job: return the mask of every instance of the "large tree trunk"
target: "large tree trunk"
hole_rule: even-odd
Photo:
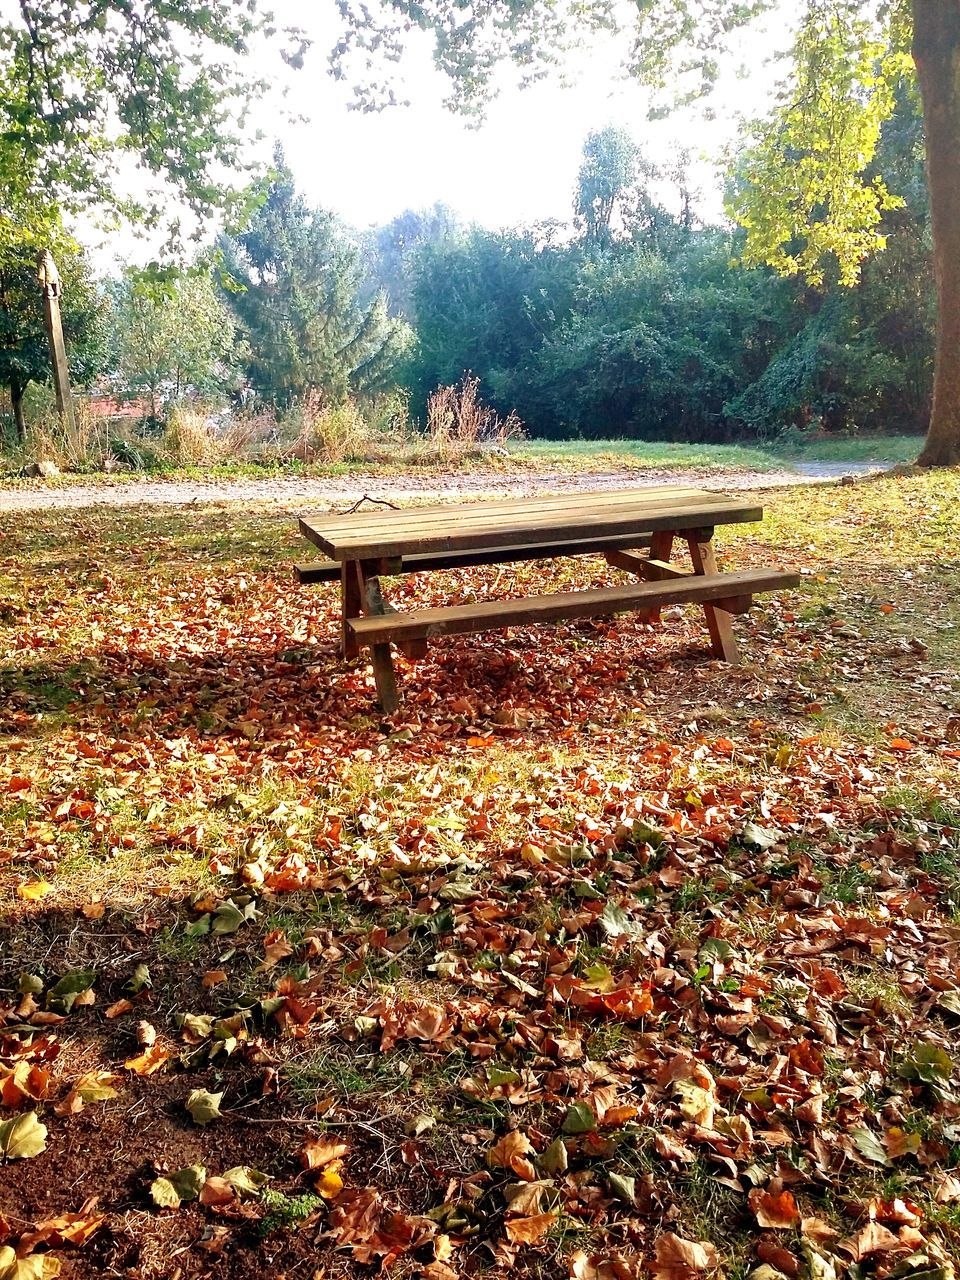
[[[16,383],[12,383],[10,387],[11,403],[18,442],[23,443],[26,435],[26,427],[23,408],[24,387]]]
[[[937,340],[932,411],[926,443],[917,462],[928,467],[960,464],[960,0],[912,0],[914,27],[913,51],[923,101],[937,302]]]

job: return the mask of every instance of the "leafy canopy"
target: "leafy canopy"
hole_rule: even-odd
[[[0,244],[29,235],[39,243],[45,238],[54,207],[73,212],[94,206],[130,216],[150,226],[165,223],[177,234],[179,227],[165,216],[173,197],[199,217],[230,203],[235,194],[222,175],[249,169],[243,145],[245,106],[261,84],[244,76],[242,62],[256,36],[273,32],[271,15],[239,0],[137,0],[19,0],[0,23],[0,181],[6,197],[0,210]],[[117,184],[118,162],[131,155],[148,174],[164,180],[167,188],[138,202],[121,196]],[[297,62],[303,43],[296,52],[283,51],[288,61]]]
[[[879,221],[896,202],[879,175],[864,177],[876,151],[882,123],[892,115],[897,85],[911,75],[909,0],[803,0],[797,37],[779,101],[771,118],[752,129],[752,149],[740,166],[729,209],[748,234],[743,260],[748,264],[768,263],[784,274],[801,274],[816,283],[834,269],[847,285],[856,281],[863,259],[885,243]],[[367,82],[359,91],[360,104],[369,107],[396,100],[397,90],[390,72],[406,42],[420,34],[432,41],[435,64],[451,78],[451,105],[477,115],[496,90],[495,73],[505,60],[513,60],[526,83],[549,72],[572,46],[604,32],[622,42],[624,71],[659,91],[652,114],[707,93],[717,80],[719,57],[736,31],[776,6],[777,0],[640,0],[633,6],[600,0],[342,0],[345,34],[333,54],[338,75],[356,74],[359,61]]]

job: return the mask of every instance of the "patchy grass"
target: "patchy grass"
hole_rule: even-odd
[[[737,670],[709,661],[697,609],[671,611],[657,630],[628,617],[440,641],[416,668],[401,663],[405,705],[388,721],[376,711],[369,669],[339,661],[335,591],[291,586],[287,566],[303,551],[291,518],[272,509],[145,509],[0,516],[0,958],[0,1123],[34,1114],[47,1131],[41,1149],[0,1169],[0,1212],[14,1244],[75,1277],[183,1275],[345,1277],[384,1263],[437,1280],[504,1267],[523,1277],[642,1276],[675,1235],[715,1251],[724,1276],[747,1276],[761,1261],[803,1275],[802,1221],[837,1277],[873,1280],[921,1252],[930,1271],[959,1247],[960,987],[952,954],[960,908],[960,533],[955,522],[960,475],[945,473],[767,494],[763,525],[722,533],[721,556],[732,565],[783,563],[803,573],[803,590],[768,599],[736,624],[747,662]],[[388,589],[401,606],[542,588],[542,564],[398,579]],[[558,588],[620,580],[603,562],[584,557],[547,570]],[[165,1184],[189,1171],[206,1192],[171,1208]],[[218,1117],[198,1126],[185,1105],[196,1092],[221,1096]],[[73,1244],[43,1223],[74,1213]]]
[[[627,465],[645,468],[670,470],[682,468],[765,471],[790,469],[791,464],[802,461],[831,463],[860,462],[884,465],[912,462],[919,452],[922,441],[919,436],[894,436],[786,438],[763,444],[717,445],[713,444],[654,442],[631,440],[527,440],[511,443],[509,448],[512,455],[542,463],[577,463],[594,467]]]

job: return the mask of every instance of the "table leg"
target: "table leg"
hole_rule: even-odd
[[[359,563],[354,561],[343,561],[341,565],[341,644],[343,657],[347,661],[355,659],[359,653],[359,647],[347,625],[348,619],[360,617],[362,610],[360,567]]]
[[[731,614],[710,604],[703,604],[713,655],[733,665],[740,665],[739,651],[733,632]],[[695,574],[712,576],[719,573],[712,538],[712,531],[692,532],[686,537]]]
[[[666,563],[670,561],[673,547],[674,535],[672,531],[666,530],[662,531],[655,531],[652,536],[649,555],[650,559]],[[661,620],[661,610],[659,606],[646,613],[644,620],[652,624],[659,624]]]
[[[400,702],[390,643],[371,645],[374,674],[380,706],[386,714],[391,714],[398,709]],[[357,563],[357,576],[360,587],[360,599],[363,610],[369,615],[379,615],[387,611],[388,606],[381,593],[378,576],[372,571],[379,567],[376,563]]]

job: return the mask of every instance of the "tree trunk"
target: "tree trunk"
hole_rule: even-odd
[[[10,388],[11,401],[16,432],[18,442],[23,444],[26,434],[26,427],[23,408],[24,387],[16,383],[11,383]]]
[[[912,0],[914,28],[913,50],[923,103],[937,304],[937,338],[932,412],[926,442],[917,462],[925,467],[960,464],[960,0]]]

